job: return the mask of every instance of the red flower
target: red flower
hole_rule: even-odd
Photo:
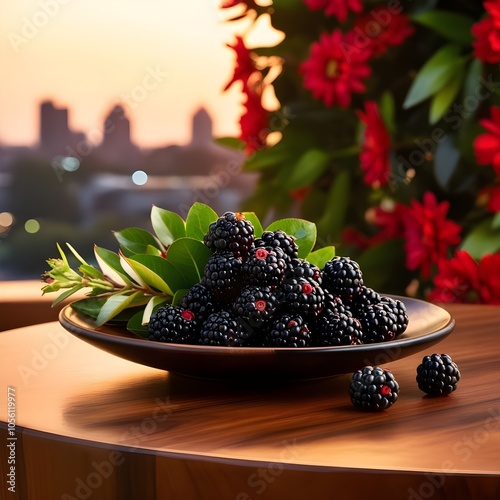
[[[261,94],[248,88],[245,92],[247,99],[244,105],[246,110],[239,120],[240,126],[240,139],[246,143],[246,153],[250,154],[262,148],[266,145],[266,139],[269,132],[268,123],[268,111],[262,105]]]
[[[472,26],[472,34],[477,38],[473,44],[475,57],[485,62],[494,64],[500,62],[500,6],[497,1],[484,2],[484,6],[489,13],[491,15]]]
[[[325,9],[325,14],[329,16],[332,15],[337,17],[339,21],[344,22],[347,18],[349,10],[358,13],[362,11],[362,0],[304,0],[307,6],[312,10],[318,10]]]
[[[459,225],[446,218],[449,207],[449,202],[438,203],[434,194],[428,191],[424,193],[423,203],[413,200],[411,206],[405,209],[405,235],[406,265],[408,269],[413,270],[420,269],[422,277],[426,279],[430,277],[432,265],[437,264],[446,259],[449,246],[458,244],[460,240],[459,234],[461,229]]]
[[[474,141],[473,145],[477,163],[481,165],[492,165],[496,172],[500,175],[500,107],[496,106],[492,106],[490,110],[491,119],[483,119],[478,121],[487,131],[487,133],[479,135]]]
[[[356,21],[354,31],[357,35],[358,42],[366,44],[373,55],[380,55],[386,52],[389,47],[400,45],[410,36],[415,32],[414,27],[410,25],[410,19],[407,15],[398,13],[392,13],[385,7],[380,6],[375,8],[368,14],[360,18]]]
[[[396,203],[391,210],[386,210],[379,206],[369,210],[366,217],[369,223],[379,228],[378,232],[374,235],[370,237],[355,229],[351,228],[344,229],[342,233],[342,241],[356,246],[362,249],[366,249],[383,242],[392,239],[404,237],[404,216],[406,207],[400,203]]]
[[[365,173],[364,180],[366,184],[371,185],[382,186],[388,183],[390,171],[390,164],[389,153],[391,141],[387,130],[385,124],[380,115],[377,103],[373,101],[367,101],[365,104],[365,112],[359,111],[357,113],[361,121],[365,124],[364,141],[360,158],[361,168]]]
[[[347,108],[351,101],[351,95],[354,91],[358,93],[366,91],[362,80],[370,75],[371,70],[366,61],[371,56],[368,50],[358,49],[353,40],[354,33],[351,32],[345,35],[338,29],[329,34],[323,34],[318,42],[312,44],[310,57],[300,65],[300,71],[304,76],[304,87],[312,92],[313,96],[317,99],[322,99],[325,105],[329,107],[337,103],[343,108]]]
[[[227,44],[227,46],[235,51],[236,57],[236,62],[234,72],[232,78],[225,87],[224,91],[230,88],[232,84],[242,80],[244,86],[246,86],[250,77],[257,71],[253,60],[250,55],[250,52],[247,48],[241,36],[237,36],[234,45]]]
[[[454,257],[449,261],[443,260],[439,266],[439,271],[434,280],[435,288],[430,292],[428,299],[435,302],[479,303],[490,304],[500,304],[500,254],[487,255],[482,257],[479,264],[464,250],[457,250]]]

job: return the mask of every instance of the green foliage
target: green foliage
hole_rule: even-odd
[[[87,263],[70,244],[66,245],[80,264],[77,271],[72,269],[62,248],[57,244],[60,258],[47,260],[51,268],[44,276],[43,292],[61,292],[53,303],[57,303],[84,289],[88,289],[88,297],[71,303],[75,310],[94,319],[97,326],[107,323],[126,323],[129,330],[140,337],[147,338],[146,325],[152,313],[164,304],[178,305],[188,290],[202,279],[207,261],[212,254],[202,240],[212,222],[219,217],[207,204],[195,203],[189,212],[185,221],[176,214],[154,206],[151,213],[153,233],[137,228],[127,228],[114,233],[119,247],[118,253],[95,245],[94,250],[98,268]],[[333,246],[311,252],[316,242],[316,225],[305,220],[288,218],[273,222],[265,230],[280,229],[295,237],[299,248],[299,255],[321,266],[335,254]],[[256,237],[260,237],[263,231],[262,224],[254,212],[242,212],[253,225]]]

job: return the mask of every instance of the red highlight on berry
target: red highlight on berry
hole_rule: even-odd
[[[391,388],[389,386],[385,385],[383,385],[380,390],[380,394],[384,396],[388,396],[391,392]]]
[[[187,320],[192,320],[195,318],[195,314],[191,311],[186,309],[187,310],[183,310],[181,314],[182,318],[186,319]]]
[[[302,292],[307,295],[308,295],[313,292],[313,287],[312,285],[308,283],[304,283],[302,286]]]
[[[261,260],[265,260],[267,257],[269,253],[268,251],[262,248],[260,248],[256,250],[255,255],[256,258]]]
[[[255,304],[255,308],[259,311],[261,311],[265,310],[267,306],[266,301],[262,300],[257,300]]]

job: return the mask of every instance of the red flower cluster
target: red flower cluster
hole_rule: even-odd
[[[380,115],[377,103],[373,101],[367,101],[365,104],[365,112],[358,111],[358,115],[361,121],[365,124],[364,141],[360,158],[361,168],[365,173],[364,180],[368,185],[377,186],[382,186],[387,184],[390,176],[390,164],[389,153],[391,141],[387,130],[385,124]]]
[[[410,18],[406,15],[399,13],[391,12],[385,7],[380,6],[373,9],[370,13],[363,16],[358,19],[355,24],[354,31],[358,37],[359,43],[366,45],[374,57],[385,53],[389,47],[400,45],[410,36],[414,33],[415,29],[410,24]]]
[[[355,48],[354,34],[351,32],[344,35],[338,28],[330,34],[323,34],[318,42],[312,44],[310,56],[300,67],[300,71],[304,76],[304,87],[312,92],[314,98],[323,100],[325,106],[330,107],[337,104],[345,109],[351,104],[351,94],[355,92],[360,93],[365,91],[365,86],[363,82],[371,73],[371,69],[367,63],[371,53],[367,50],[359,50]]]
[[[500,3],[497,1],[485,1],[484,6],[490,15],[473,26],[472,33],[476,38],[474,45],[474,56],[482,61],[495,64],[500,62]]]
[[[228,45],[228,47],[234,50],[236,55],[236,62],[233,76],[223,90],[229,89],[233,84],[239,81],[243,82],[243,92],[246,97],[244,114],[240,118],[240,138],[246,145],[246,153],[250,154],[259,149],[265,146],[268,133],[268,111],[262,106],[261,83],[262,75],[255,65],[250,52],[246,46],[242,37],[237,36],[234,45]]]
[[[358,13],[362,11],[362,0],[303,0],[311,10],[319,10],[324,9],[327,16],[336,16],[339,21],[344,22],[347,18],[349,10]]]
[[[481,165],[492,165],[499,176],[500,174],[500,107],[494,106],[490,110],[490,118],[480,120],[479,122],[487,131],[487,133],[479,135],[474,142],[474,147],[477,163]]]
[[[439,271],[434,280],[435,288],[429,293],[428,300],[447,303],[451,302],[467,303],[500,304],[500,254],[492,254],[483,256],[478,264],[465,250],[457,250],[452,260],[439,262]]]
[[[459,235],[461,228],[458,224],[446,218],[450,203],[446,202],[438,203],[435,196],[432,192],[426,191],[423,197],[423,204],[413,199],[410,207],[405,210],[405,235],[406,265],[408,269],[413,270],[419,269],[422,277],[427,280],[431,275],[431,269],[433,265],[438,264],[447,257],[448,248],[459,243],[460,239]]]

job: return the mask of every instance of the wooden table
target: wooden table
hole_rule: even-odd
[[[351,404],[347,393],[350,374],[322,380],[276,384],[271,380],[256,387],[234,381],[225,383],[184,378],[116,358],[75,338],[54,322],[1,333],[0,463],[2,472],[0,498],[43,499],[194,499],[379,499],[500,499],[500,307],[451,305],[447,308],[456,319],[456,331],[430,351],[387,364],[401,385],[400,400],[386,412],[375,414],[360,413]],[[415,369],[424,354],[448,352],[461,368],[462,379],[456,392],[445,398],[425,398],[415,384]],[[16,495],[8,492],[5,475],[10,443],[15,442]],[[8,442],[7,387],[15,388],[15,441]]]

